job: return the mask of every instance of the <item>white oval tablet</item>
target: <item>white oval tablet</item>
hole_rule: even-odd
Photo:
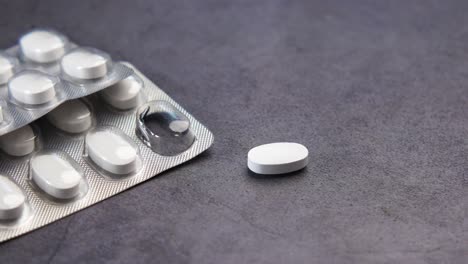
[[[25,196],[19,187],[12,181],[6,177],[0,175],[0,220],[12,220],[16,219],[20,217],[25,207],[26,200]]]
[[[109,57],[103,53],[93,49],[87,48],[77,48],[64,56],[61,62],[61,66],[64,72],[68,75],[75,78],[82,79],[92,79],[104,77],[108,71],[108,67]]]
[[[118,109],[123,110],[134,108],[140,105],[142,101],[142,98],[140,92],[142,89],[142,82],[138,80],[133,76],[131,76],[103,90],[101,93],[102,98],[109,104],[114,107]]]
[[[91,112],[87,105],[80,100],[72,100],[66,102],[62,104],[52,111],[46,116],[49,121],[56,127],[66,132],[71,133],[79,133],[83,132],[87,130],[91,127],[92,123],[92,117]]]
[[[77,196],[80,191],[80,185],[82,181],[82,176],[68,160],[58,154],[52,153],[45,154],[41,154],[33,157],[30,162],[31,174],[31,178],[38,187],[46,193],[58,199],[69,199]]]
[[[7,83],[10,78],[14,75],[14,71],[15,65],[12,59],[2,55],[0,55],[0,85],[3,84]]]
[[[8,84],[8,89],[10,96],[16,100],[21,103],[32,105],[44,104],[50,101],[55,97],[56,93],[55,86],[57,81],[53,77],[38,71],[29,70],[31,71],[25,71],[11,78]]]
[[[298,143],[282,142],[277,143],[272,143],[258,146],[251,149],[248,153],[248,168],[252,171],[259,174],[282,174],[292,172],[304,168],[308,163],[308,151],[306,147]]]
[[[33,152],[35,148],[35,141],[36,137],[32,128],[28,125],[27,125],[11,132],[0,137],[0,148],[6,153],[13,156],[24,156],[29,154]]]
[[[59,59],[64,55],[67,39],[62,35],[52,31],[42,30],[34,30],[21,37],[19,43],[21,51],[26,58],[32,61],[41,63],[45,63],[55,61]]]
[[[89,132],[86,136],[86,142],[85,146],[89,157],[95,164],[104,170],[114,174],[120,174],[118,175],[128,174],[137,171],[141,163],[140,158],[139,160],[137,147],[129,142],[130,139],[126,138],[125,136],[110,130],[97,130]]]

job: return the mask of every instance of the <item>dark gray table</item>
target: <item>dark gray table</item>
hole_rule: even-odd
[[[147,263],[249,263],[468,263],[467,221],[468,151],[468,1],[370,1],[252,1],[119,1],[32,1],[28,3],[3,0],[0,11],[1,48],[11,46],[20,34],[35,26],[55,27],[81,44],[95,46],[111,53],[117,58],[130,61],[211,129],[217,139],[208,152],[191,162],[85,210],[0,246],[0,263],[76,263],[80,262]],[[307,169],[285,177],[256,177],[246,170],[246,153],[254,145],[276,141],[294,141],[303,143],[309,148],[311,161]]]

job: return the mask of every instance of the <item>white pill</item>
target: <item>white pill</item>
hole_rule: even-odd
[[[169,123],[169,129],[174,132],[179,133],[183,133],[187,131],[190,127],[190,122],[187,120],[173,120],[173,121]]]
[[[142,82],[131,76],[103,90],[101,93],[102,98],[109,104],[114,107],[118,109],[123,110],[134,108],[140,105],[142,101],[142,98],[140,92],[142,88]]]
[[[65,55],[62,59],[61,66],[64,72],[68,75],[75,78],[82,79],[94,79],[103,77],[107,74],[108,70],[108,66],[109,58],[102,53],[93,49],[83,48],[78,48]]]
[[[75,169],[69,161],[58,154],[50,153],[48,154],[41,154],[32,158],[30,163],[31,173],[31,178],[38,187],[46,193],[58,199],[69,199],[77,196],[80,191],[80,185],[83,179],[81,173]]]
[[[64,55],[66,46],[67,40],[63,35],[50,31],[44,30],[35,30],[25,35],[20,39],[19,43],[21,51],[26,58],[32,61],[41,63],[45,63],[55,61],[59,59]]]
[[[8,84],[8,88],[10,96],[16,100],[21,103],[32,105],[44,104],[50,101],[55,97],[56,93],[55,86],[57,81],[52,77],[46,74],[36,71],[30,70],[32,71],[25,71],[13,77],[10,80]]]
[[[12,59],[5,57],[7,56],[0,55],[0,85],[7,83],[10,78],[14,75],[14,69],[15,65]]]
[[[12,220],[16,219],[20,217],[25,207],[26,200],[25,196],[19,187],[12,181],[6,177],[0,175],[0,220]]]
[[[83,132],[87,130],[91,127],[92,123],[92,117],[91,112],[87,105],[80,100],[72,100],[66,102],[62,104],[52,111],[46,116],[49,121],[56,127],[66,132],[71,133],[79,133]]]
[[[137,147],[131,144],[127,138],[113,131],[107,130],[90,131],[86,136],[86,148],[89,158],[98,166],[104,170],[114,174],[120,174],[118,175],[128,174],[137,171],[142,162],[139,160]]]
[[[36,142],[36,136],[32,128],[28,125],[27,125],[11,132],[0,137],[0,148],[6,153],[13,156],[24,156],[29,154],[33,152],[35,148]]]
[[[298,143],[280,142],[278,143],[272,143],[258,146],[251,149],[248,153],[248,168],[252,171],[259,174],[282,174],[292,172],[304,168],[308,163],[308,151],[306,147]]]

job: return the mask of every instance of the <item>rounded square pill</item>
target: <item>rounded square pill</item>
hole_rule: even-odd
[[[32,105],[38,105],[46,103],[53,100],[56,95],[56,84],[58,83],[58,79],[54,77],[36,70],[27,70],[21,72],[10,79],[8,83],[8,88],[9,96],[18,102],[23,104]]]
[[[95,79],[104,77],[108,73],[111,64],[111,60],[109,55],[103,52],[93,48],[80,47],[72,50],[62,57],[61,63],[62,71],[67,75],[73,78],[80,79]]]
[[[143,87],[143,83],[140,79],[135,76],[130,76],[125,79],[101,91],[100,94],[104,101],[115,108],[121,110],[125,110],[129,109],[134,108],[140,105],[143,100],[141,92]]]
[[[18,63],[16,59],[6,54],[2,53],[0,53],[0,85],[7,83],[10,78],[14,75],[16,67],[17,67]]]
[[[47,63],[51,62],[56,61],[62,57],[65,53],[68,40],[65,36],[59,33],[52,30],[40,29],[35,30],[31,31],[21,37],[19,41],[20,50],[24,57],[29,60],[40,63]]]

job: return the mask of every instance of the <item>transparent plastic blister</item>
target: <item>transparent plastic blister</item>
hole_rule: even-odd
[[[147,99],[143,89],[144,85],[143,80],[139,77],[134,74],[121,81],[99,92],[99,94],[104,102],[106,102],[108,106],[118,111],[130,111],[144,103]]]
[[[72,45],[66,36],[52,29],[38,28],[30,31],[21,36],[18,42],[19,46],[20,56],[23,61],[40,64],[57,62],[66,52]]]
[[[86,195],[88,189],[88,185],[82,167],[65,152],[58,150],[43,150],[34,154],[29,160],[29,179],[31,186],[35,189],[38,194],[51,201],[56,203],[69,202],[80,198]]]
[[[22,188],[9,176],[5,175],[0,175],[0,228],[7,229],[22,225],[31,217],[33,213],[26,195]]]
[[[23,157],[29,155],[38,149],[41,142],[39,138],[40,134],[39,128],[34,125],[27,125],[20,128],[2,136],[0,136],[0,149],[2,153],[7,155],[7,157],[1,157],[7,160],[12,158],[10,157]]]
[[[88,163],[98,172],[102,175],[115,179],[119,179],[137,174],[141,169],[143,164],[141,158],[138,145],[127,135],[117,128],[109,126],[103,126],[91,130],[86,134],[85,139],[84,152],[83,156]]]
[[[66,89],[65,85],[59,78],[37,70],[23,70],[9,79],[8,84],[8,96],[7,100],[19,107],[26,109],[45,109],[53,107],[61,101],[65,99],[65,95],[63,91]]]
[[[10,55],[4,52],[0,52],[0,85],[2,85],[6,84],[11,77],[18,71],[19,67],[19,62],[17,58]]]
[[[95,120],[93,108],[89,101],[84,98],[67,101],[47,114],[45,117],[49,123],[62,132],[66,134],[73,135],[78,135],[92,128],[95,123]]]
[[[152,101],[140,106],[136,113],[137,124],[136,131],[137,136],[149,147],[156,153],[166,156],[171,156],[179,154],[190,147],[195,140],[195,137],[191,130],[190,121],[188,118],[167,101],[159,100]]]
[[[0,175],[4,175],[18,186],[25,196],[24,211],[14,214],[19,219],[10,221],[5,225],[0,219],[0,242],[33,230],[85,208],[114,195],[191,159],[209,148],[213,141],[212,133],[130,64],[124,63],[134,71],[133,75],[106,89],[115,89],[105,96],[106,90],[86,97],[66,102],[31,125],[31,131],[22,132],[27,135],[21,138],[28,142],[35,142],[28,147],[17,147],[24,156],[18,156],[3,154],[6,158],[0,159]],[[0,136],[0,142],[5,136]]]
[[[67,37],[60,33],[50,29],[34,29],[21,37],[17,45],[0,54],[0,100],[3,100],[2,112],[8,112],[10,118],[0,123],[0,136],[13,131],[38,119],[66,101],[84,97],[109,87],[132,75],[133,71],[120,62],[114,62],[107,53],[91,47],[81,47],[69,41]]]

